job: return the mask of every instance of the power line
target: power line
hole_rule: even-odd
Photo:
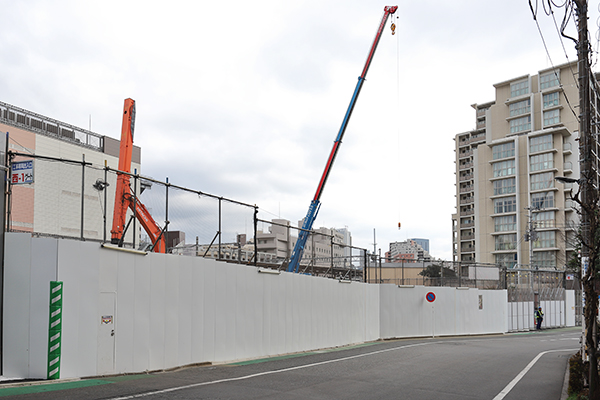
[[[560,8],[567,6],[561,27],[559,33],[559,39],[566,56],[566,51],[561,36],[571,38],[563,33],[572,13],[572,7],[573,5],[571,0],[565,0],[565,4],[559,5],[555,4],[553,0],[548,0],[548,8],[546,11],[546,0],[542,1],[544,11],[548,16],[552,15],[554,20],[554,13],[552,10],[551,4],[555,5],[555,7]],[[553,62],[537,17],[538,3],[536,0],[535,10],[533,6],[531,0],[529,0],[529,3],[533,18],[535,22],[545,50],[557,80],[560,82],[556,69]],[[563,89],[563,94],[570,110],[579,123],[579,116],[575,111],[565,91]],[[573,70],[571,68],[571,73],[573,74],[574,80],[577,83]],[[558,27],[555,20],[554,21],[558,32]],[[563,87],[561,82],[560,87]]]

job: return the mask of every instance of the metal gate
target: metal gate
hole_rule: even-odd
[[[544,313],[542,328],[559,327],[566,326],[566,306],[565,273],[561,271],[520,269],[508,269],[506,273],[506,286],[508,293],[508,331],[526,331],[535,329],[535,310],[541,306]],[[576,311],[576,316],[581,314]]]

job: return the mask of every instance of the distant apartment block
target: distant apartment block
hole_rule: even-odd
[[[578,90],[576,80],[577,64],[571,63],[540,71],[533,75],[524,75],[494,85],[496,94],[494,101],[472,105],[475,111],[475,129],[455,135],[456,175],[456,212],[453,216],[453,261],[491,263],[510,268],[563,268],[574,249],[574,238],[578,217],[570,198],[574,185],[565,185],[555,180],[559,176],[579,178],[578,149]]]
[[[389,250],[385,255],[387,261],[392,263],[397,262],[401,262],[402,260],[419,261],[430,261],[431,257],[428,251],[423,248],[418,242],[412,239],[401,242],[394,242],[390,243]]]
[[[301,263],[306,265],[314,260],[314,265],[323,266],[331,265],[332,259],[334,266],[339,267],[349,266],[350,260],[350,250],[341,245],[352,245],[351,234],[347,228],[339,229],[322,227],[314,230],[316,233],[309,236],[303,255]],[[277,258],[280,262],[289,258],[296,243],[297,239],[297,230],[290,225],[290,221],[283,219],[272,219],[273,224],[268,227],[268,231],[258,231],[256,236],[257,244],[257,248],[259,252],[275,254]],[[301,227],[301,222],[297,225]]]
[[[429,246],[429,239],[419,238],[411,238],[410,240],[414,241],[415,242],[421,246],[426,252],[428,252],[430,251]]]

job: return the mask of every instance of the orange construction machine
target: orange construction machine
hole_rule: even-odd
[[[135,217],[140,222],[153,244],[152,248],[154,252],[162,253],[166,253],[166,232],[154,220],[147,209],[131,190],[130,183],[130,179],[135,119],[135,100],[128,98],[124,103],[118,170],[115,201],[113,219],[113,226],[111,232],[111,243],[123,246],[123,240],[126,230],[127,208],[131,209]]]

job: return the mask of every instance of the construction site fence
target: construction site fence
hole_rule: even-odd
[[[482,289],[530,289],[535,292],[540,292],[546,288],[564,288],[577,291],[580,287],[580,283],[575,273],[571,273],[561,270],[532,268],[508,268],[494,264],[467,262],[460,262],[437,260],[415,260],[411,259],[392,262],[386,258],[372,255],[367,260],[365,275],[365,281],[371,283],[383,283],[401,285],[441,286],[460,287],[470,287]]]
[[[37,235],[110,243],[117,178],[118,174],[125,173],[103,165],[94,164],[85,160],[71,160],[9,152],[10,179],[8,183],[6,205],[6,230],[13,232],[28,232]],[[138,202],[145,206],[158,226],[162,229],[167,241],[168,252],[185,253],[187,244],[209,245],[211,254],[224,258],[226,245],[239,243],[245,235],[253,236],[257,206],[187,188],[139,175],[134,171],[129,174],[131,193],[135,193]],[[127,212],[128,225],[123,236],[123,247],[146,250],[153,246],[149,238],[129,208]],[[14,164],[32,160],[33,167],[30,178],[24,180],[15,176]]]
[[[301,229],[282,219],[263,220],[258,206],[210,194],[142,176],[135,171],[130,174],[131,191],[148,210],[156,223],[162,228],[167,239],[167,252],[182,255],[204,257],[234,263],[248,264],[276,270],[286,270],[296,240]],[[9,152],[9,178],[6,193],[6,231],[30,233],[34,235],[110,243],[117,176],[124,172],[84,160],[72,160]],[[578,280],[568,279],[574,275],[559,271],[535,271],[503,268],[493,264],[463,263],[444,261],[405,260],[394,262],[365,249],[350,245],[349,232],[344,229],[318,228],[310,233],[300,265],[300,273],[337,279],[379,284],[469,287],[484,289],[508,289],[509,301],[557,296],[555,288],[576,289],[580,287]],[[154,244],[128,210],[128,226],[123,237],[123,247],[148,251]],[[17,163],[23,165],[28,161],[33,162],[26,176],[15,177],[13,166]]]
[[[104,164],[92,163],[83,156],[81,160],[66,159],[14,152],[9,152],[8,165],[10,171],[6,193],[6,231],[30,233],[34,235],[110,243],[118,174],[129,174],[130,190],[136,197],[134,205],[143,204],[166,239],[168,253],[191,256],[200,256],[229,262],[250,264],[275,269],[285,269],[300,229],[293,226],[287,221],[278,219],[271,221],[261,220],[258,206],[180,186],[141,175],[135,170],[130,173],[113,169]],[[366,251],[344,244],[337,230],[323,229],[311,232],[301,265],[301,273],[356,280],[361,279]],[[138,250],[151,250],[154,244],[129,209],[121,246]],[[287,235],[282,242],[282,231]]]

